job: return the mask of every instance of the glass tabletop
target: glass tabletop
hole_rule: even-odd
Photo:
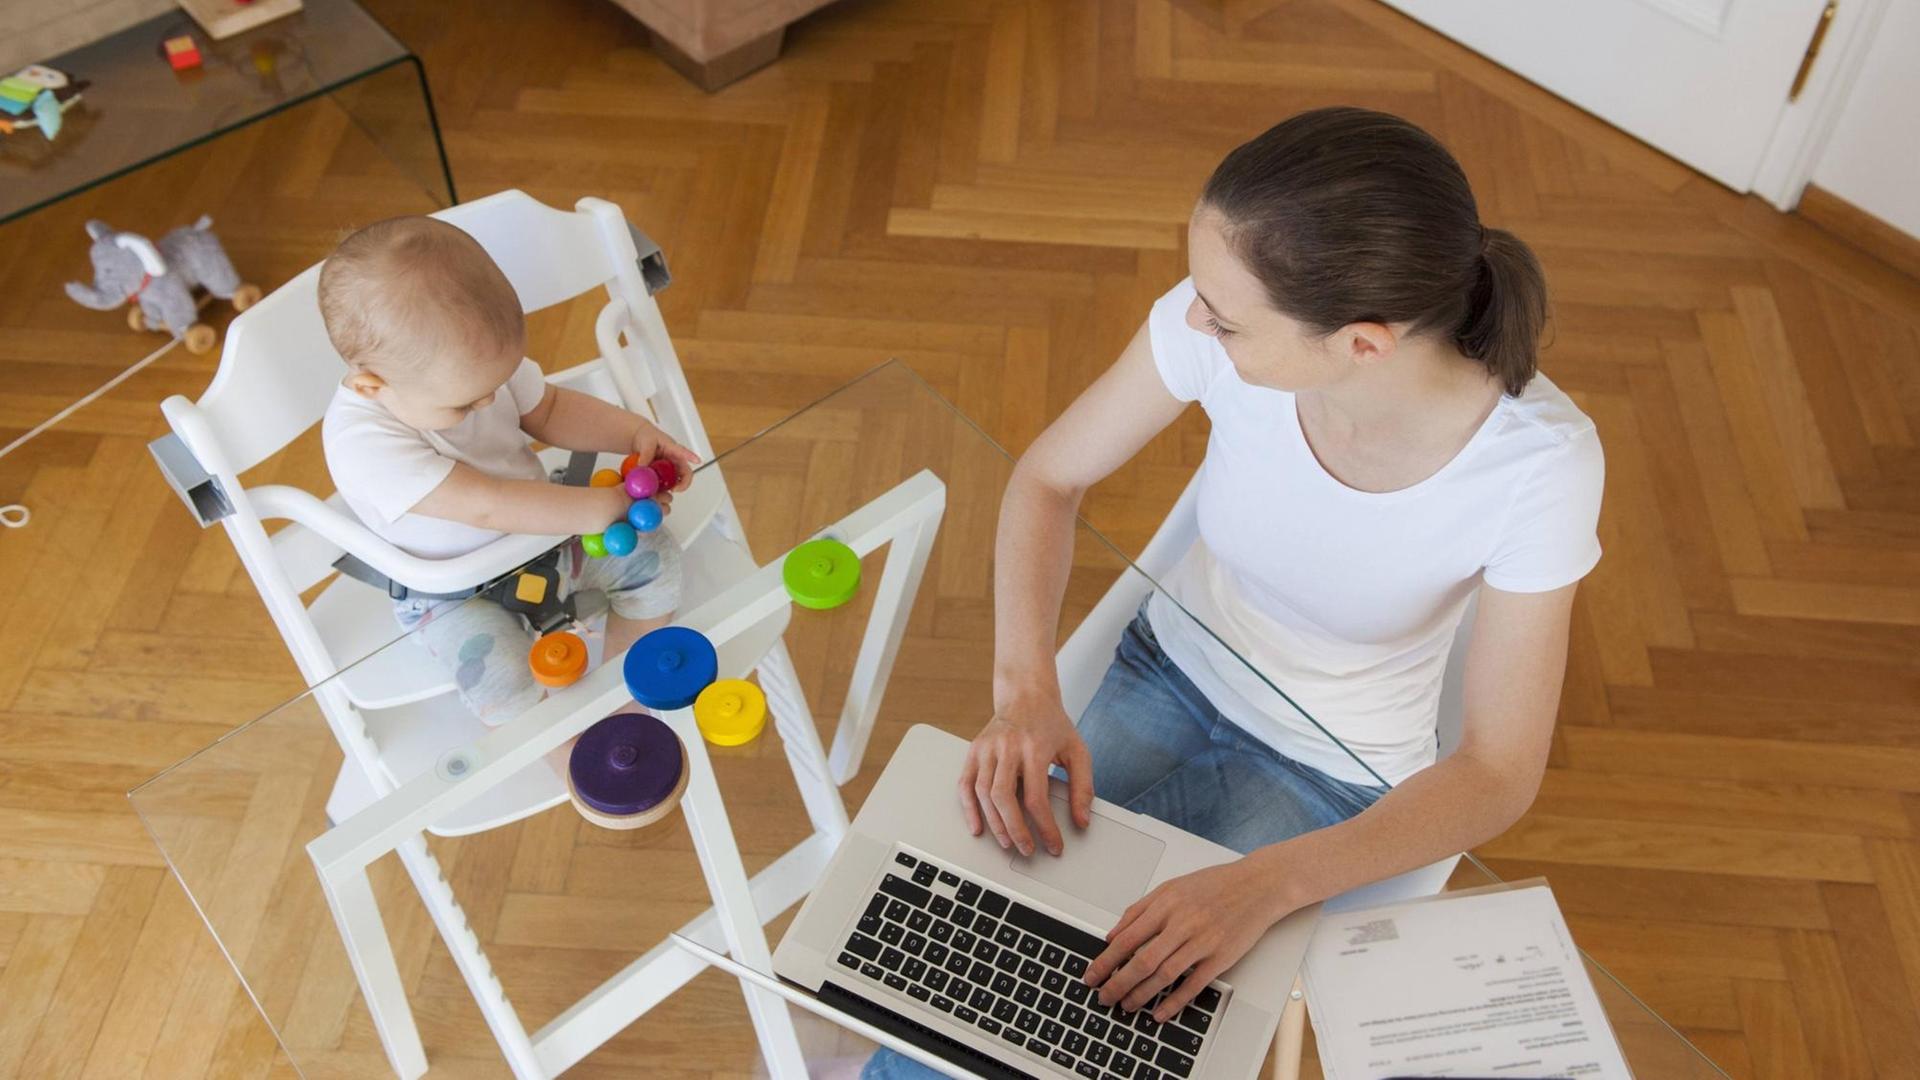
[[[132,792],[132,802],[295,1066],[308,1076],[387,1074],[390,1062],[355,971],[369,953],[347,949],[335,915],[364,943],[371,927],[391,945],[385,961],[434,1076],[513,1076],[496,1036],[501,1011],[484,1012],[469,989],[510,1003],[528,1059],[553,1073],[576,1063],[581,1073],[755,1072],[761,1057],[739,980],[687,958],[673,994],[597,993],[643,963],[673,967],[676,932],[718,944],[694,829],[713,829],[708,812],[679,810],[639,829],[602,829],[574,809],[553,752],[603,716],[635,709],[615,666],[598,657],[587,676],[493,729],[468,716],[450,693],[380,695],[367,679],[421,671],[426,656],[396,629],[390,641],[314,689],[236,730]],[[666,526],[687,551],[687,587],[677,619],[701,626],[719,642],[719,676],[756,678],[772,704],[773,720],[750,742],[705,748],[771,944],[788,928],[798,896],[761,888],[806,851],[822,808],[803,797],[796,775],[810,767],[804,746],[830,746],[847,815],[856,813],[911,726],[925,724],[970,739],[992,714],[994,540],[1001,499],[1014,465],[1007,454],[903,363],[888,362],[700,467]],[[1157,596],[1177,618],[1192,618],[1084,519],[1075,526],[1060,640],[1107,657],[1141,601]],[[1626,1058],[1641,1077],[1718,1077],[1724,1075],[1590,959],[1586,967]],[[850,602],[820,611],[789,603],[776,583],[787,553],[824,534],[863,551],[860,585]],[[851,1075],[873,1044],[801,1008],[795,1023],[813,1075]],[[367,922],[337,885],[323,889],[316,865],[336,866],[344,851],[363,861]],[[343,765],[343,744],[379,752],[377,792]],[[1498,884],[1471,856],[1451,868],[1448,891]],[[437,930],[422,892],[459,905]],[[576,1034],[592,1019],[612,1037],[583,1047]],[[1300,1076],[1320,1076],[1309,1028]],[[343,582],[379,608],[389,601],[357,582]],[[765,955],[735,954],[771,979]],[[952,803],[951,786],[927,798]]]
[[[63,111],[57,137],[49,140],[31,127],[0,136],[0,223],[272,114],[331,93],[351,117],[445,206],[455,199],[421,73],[411,52],[353,0],[305,0],[302,10],[222,40],[212,40],[183,10],[160,16],[41,63],[75,80],[79,100]],[[164,40],[191,35],[202,57],[199,67],[174,71],[162,50]]]

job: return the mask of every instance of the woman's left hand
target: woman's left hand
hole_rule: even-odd
[[[1175,1016],[1204,987],[1239,960],[1286,911],[1272,876],[1250,858],[1197,871],[1163,883],[1130,906],[1107,936],[1108,946],[1090,965],[1084,980],[1097,989],[1102,1002],[1130,1012],[1142,1008],[1162,989],[1179,982],[1152,1015],[1162,1022]]]

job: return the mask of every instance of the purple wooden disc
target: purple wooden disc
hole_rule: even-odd
[[[649,810],[670,796],[679,782],[683,760],[677,737],[664,722],[646,714],[621,712],[592,725],[577,741],[570,756],[569,769],[574,790],[582,802],[596,811],[613,816],[628,816]]]

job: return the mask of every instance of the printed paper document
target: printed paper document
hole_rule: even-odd
[[[1382,1080],[1393,1077],[1574,1078],[1581,1080],[1632,1080],[1628,1068],[1550,889],[1539,886],[1432,899],[1322,916],[1302,973],[1324,1072],[1330,1080]]]

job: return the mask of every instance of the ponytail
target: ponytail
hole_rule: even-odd
[[[1536,348],[1546,320],[1547,294],[1541,267],[1527,246],[1509,231],[1483,228],[1467,178],[1454,157],[1432,136],[1406,120],[1373,110],[1337,106],[1294,115],[1228,154],[1209,179],[1200,202],[1225,217],[1227,239],[1248,269],[1260,280],[1273,307],[1322,335],[1358,321],[1408,325],[1412,334],[1433,334],[1485,365],[1507,394],[1519,395],[1536,372]]]
[[[1452,338],[1462,353],[1484,364],[1509,395],[1519,395],[1537,371],[1537,345],[1547,319],[1547,297],[1544,275],[1531,249],[1513,233],[1499,229],[1486,229],[1466,318]]]

